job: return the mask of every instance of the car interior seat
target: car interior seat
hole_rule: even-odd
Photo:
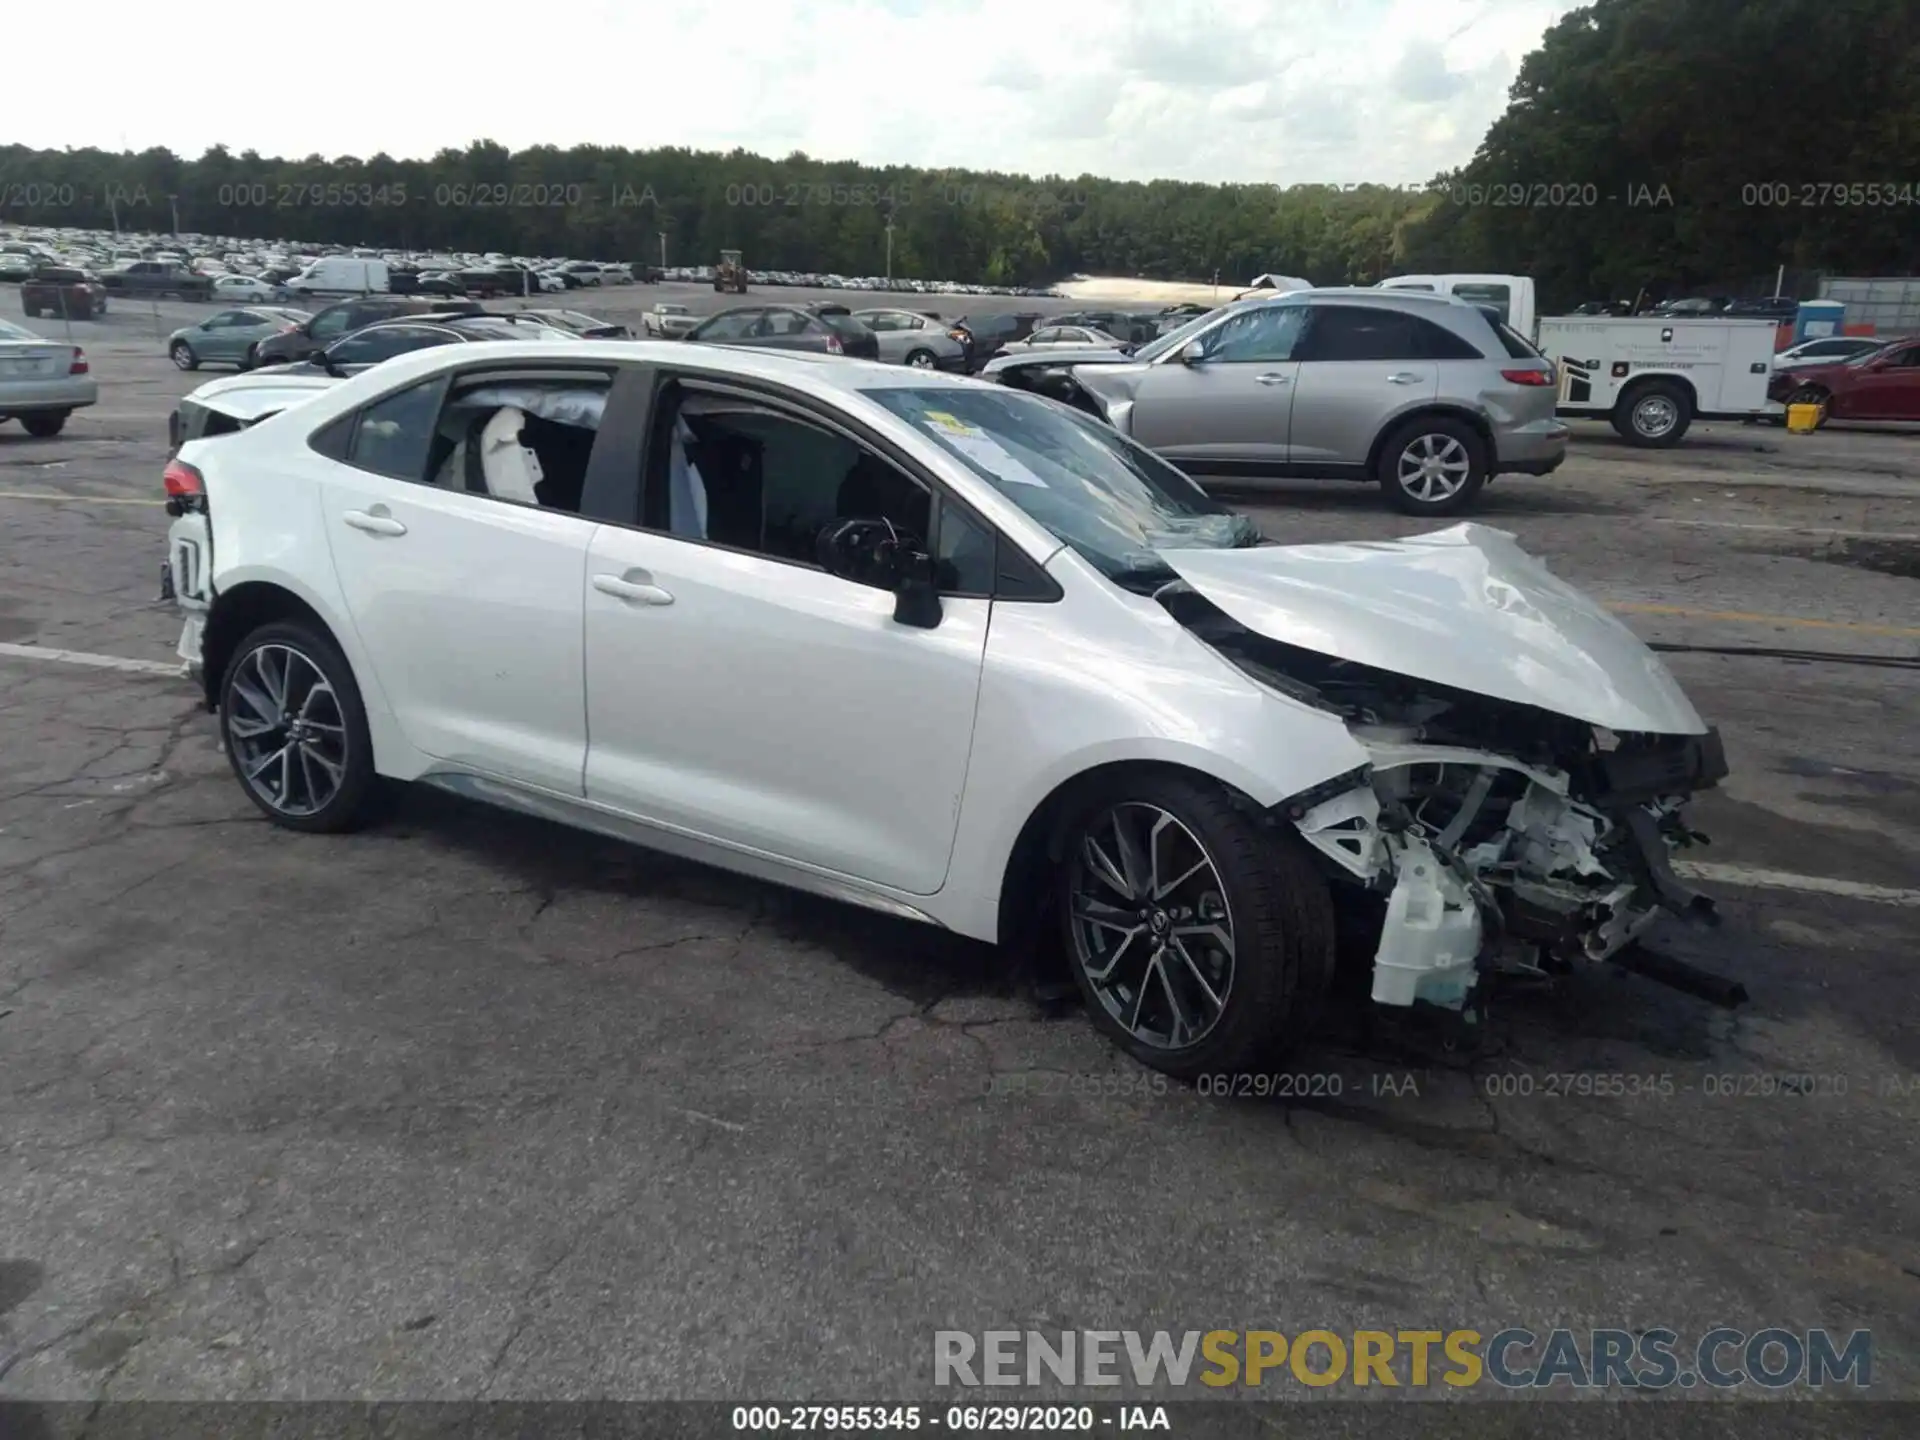
[[[521,435],[527,421],[526,412],[514,407],[500,407],[481,429],[477,451],[485,492],[496,498],[533,505],[540,504],[537,488],[543,476],[538,456],[522,444]]]

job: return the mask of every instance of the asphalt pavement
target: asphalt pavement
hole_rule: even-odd
[[[1920,1094],[1914,943],[1920,932],[1920,674],[1876,661],[1920,657],[1920,432],[1704,425],[1672,452],[1637,451],[1586,425],[1560,473],[1493,483],[1481,512],[1659,643],[1703,714],[1725,731],[1733,776],[1695,810],[1723,926],[1667,933],[1671,951],[1746,983],[1753,1001],[1731,1014],[1609,967],[1552,990],[1501,996],[1478,1048],[1449,1050],[1337,1008],[1322,1046],[1298,1061],[1314,1097],[1228,1100],[1157,1082],[1099,1042],[1080,1014],[1040,1008],[990,948],[434,795],[409,796],[394,822],[359,837],[305,838],[268,827],[235,786],[191,686],[168,672],[179,622],[158,602],[167,411],[198,381],[167,364],[159,339],[194,307],[127,307],[76,329],[104,394],[51,442],[0,427],[0,1398],[933,1398],[934,1330],[1496,1328],[1872,1328],[1877,1392],[1920,1399],[1920,1200],[1913,1187]],[[1294,481],[1238,497],[1277,539],[1387,537],[1421,530],[1363,486]],[[628,321],[657,300],[722,301],[692,287],[634,287],[545,298]],[[1068,308],[1068,304],[911,296],[912,309]]]

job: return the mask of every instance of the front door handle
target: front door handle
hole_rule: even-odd
[[[673,597],[671,593],[647,579],[608,574],[598,574],[593,577],[592,583],[595,589],[607,595],[648,605],[661,606],[673,604]],[[632,573],[638,576],[646,576],[644,571]]]
[[[1402,385],[1421,383],[1426,377],[1416,373],[1408,372],[1398,372],[1387,376],[1390,383]]]
[[[374,512],[353,510],[345,512],[343,519],[348,526],[371,534],[393,536],[404,535],[408,528],[401,522],[386,514],[383,508]]]
[[[1256,383],[1268,386],[1278,386],[1290,383],[1290,377],[1282,373],[1276,372],[1272,372],[1255,376]]]

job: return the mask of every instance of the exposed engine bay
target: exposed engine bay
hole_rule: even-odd
[[[1261,684],[1296,701],[1339,716],[1370,754],[1369,765],[1290,798],[1274,811],[1330,862],[1331,873],[1385,903],[1372,981],[1372,1000],[1393,1007],[1423,1002],[1457,1010],[1466,1005],[1484,974],[1503,973],[1543,977],[1620,955],[1664,912],[1711,920],[1712,903],[1679,883],[1670,864],[1673,852],[1706,841],[1683,818],[1686,801],[1728,773],[1718,734],[1625,734],[1539,708],[1454,689],[1257,635],[1184,583],[1165,586],[1157,598],[1188,630]]]

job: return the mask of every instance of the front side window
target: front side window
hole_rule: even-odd
[[[309,331],[310,337],[316,340],[326,340],[344,334],[348,328],[349,315],[346,306],[320,312],[313,320]]]
[[[994,587],[997,538],[991,528],[951,503],[937,505],[931,491],[901,468],[842,432],[752,400],[670,384],[662,393],[662,419],[649,460],[642,524],[647,527],[789,563],[817,567],[821,535],[834,523],[846,519],[882,520],[935,557],[940,590],[950,594],[991,595]]]
[[[868,397],[913,427],[1108,576],[1129,587],[1148,589],[1172,576],[1159,551],[1180,548],[1231,548],[1259,543],[1259,530],[1250,520],[1209,497],[1195,482],[1142,446],[1100,422],[1055,402],[1014,390],[886,387],[865,391]]]
[[[1205,356],[1208,363],[1276,363],[1298,358],[1295,353],[1305,326],[1307,308],[1296,305],[1266,305],[1247,310],[1233,317],[1207,338]]]

